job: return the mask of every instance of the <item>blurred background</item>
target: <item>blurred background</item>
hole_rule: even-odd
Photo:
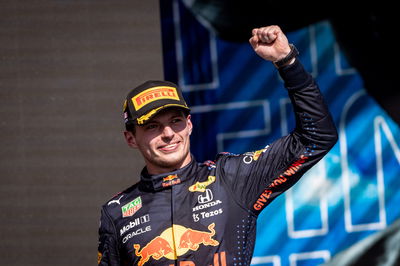
[[[91,1],[80,0],[24,1],[0,1],[0,137],[1,141],[0,158],[0,247],[1,265],[96,265],[100,206],[115,194],[136,182],[143,162],[136,152],[125,145],[123,133],[122,105],[124,98],[130,89],[148,79],[163,79],[159,6],[158,1],[105,1],[101,0]]]
[[[318,82],[339,131],[339,141],[323,159],[301,178],[297,184],[269,205],[258,218],[257,237],[252,265],[272,266],[285,265],[400,265],[400,225],[398,203],[400,199],[400,153],[399,108],[400,94],[398,87],[396,63],[400,57],[394,51],[397,26],[394,7],[385,1],[362,4],[362,11],[359,6],[350,6],[344,1],[325,2],[315,1],[254,1],[246,2],[235,0],[165,0],[161,2],[164,72],[167,79],[177,82],[184,90],[190,106],[195,128],[202,128],[192,133],[192,151],[200,161],[211,157],[222,151],[237,153],[260,149],[277,138],[290,132],[294,126],[293,111],[279,75],[270,62],[263,61],[255,55],[248,43],[252,28],[278,24],[300,51],[299,59]]]
[[[149,79],[166,79],[179,83],[192,110],[195,131],[192,137],[193,152],[199,161],[213,158],[217,152],[225,151],[237,153],[259,149],[275,139],[291,131],[294,124],[291,107],[280,79],[272,65],[259,59],[247,43],[251,28],[273,24],[280,25],[300,51],[300,57],[306,68],[318,81],[339,131],[339,141],[332,151],[293,188],[273,202],[260,216],[253,265],[318,265],[329,262],[338,265],[379,265],[378,260],[395,266],[400,257],[397,244],[399,237],[400,165],[399,94],[396,82],[396,68],[392,67],[398,56],[393,50],[393,37],[396,30],[392,8],[383,2],[363,6],[364,12],[345,6],[345,2],[330,3],[323,7],[317,1],[299,2],[256,1],[246,6],[239,0],[165,0],[155,1],[123,0],[29,1],[0,1],[0,137],[1,141],[0,164],[0,253],[3,265],[95,265],[97,254],[97,234],[100,206],[115,194],[136,182],[144,163],[136,150],[129,149],[123,140],[122,102],[129,89]]]

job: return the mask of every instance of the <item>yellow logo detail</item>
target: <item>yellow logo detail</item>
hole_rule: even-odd
[[[144,106],[154,101],[162,99],[171,99],[179,101],[178,93],[177,92],[176,88],[167,86],[156,86],[158,87],[153,87],[146,90],[131,98],[136,110],[138,110]]]
[[[215,182],[216,178],[215,176],[208,176],[208,180],[203,182],[195,182],[197,183],[189,187],[189,191],[192,192],[205,192],[207,186],[214,182]]]
[[[261,154],[264,153],[267,149],[268,148],[263,148],[265,149],[258,150],[254,152],[253,159],[255,161],[257,161]]]
[[[102,257],[102,253],[98,252],[98,264],[100,264]]]

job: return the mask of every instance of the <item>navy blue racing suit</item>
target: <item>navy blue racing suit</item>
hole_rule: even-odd
[[[102,207],[99,234],[98,259],[99,265],[210,265],[218,266],[235,265],[250,265],[255,243],[256,220],[261,211],[274,199],[297,182],[302,175],[328,153],[337,141],[337,134],[335,126],[317,85],[311,75],[307,73],[300,62],[296,60],[293,64],[280,68],[279,71],[294,108],[296,123],[295,129],[288,135],[278,139],[260,150],[237,155],[226,153],[217,154],[216,160],[198,164],[193,157],[191,163],[176,171],[154,176],[149,175],[144,167],[139,182],[111,199]]]

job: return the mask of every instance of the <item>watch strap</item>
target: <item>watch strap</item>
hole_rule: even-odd
[[[289,44],[291,50],[290,50],[289,54],[285,57],[277,61],[273,62],[273,63],[277,69],[285,65],[289,62],[294,58],[298,56],[299,54],[299,53],[297,49],[293,44]]]

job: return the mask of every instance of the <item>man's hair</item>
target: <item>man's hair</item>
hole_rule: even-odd
[[[129,122],[125,123],[125,127],[126,131],[132,132],[134,135],[136,131],[135,127],[135,123],[132,121],[127,121]]]
[[[126,123],[125,122],[125,127],[126,131],[128,131],[135,135],[136,130],[136,126],[137,124],[132,120],[131,120]],[[178,108],[170,107],[180,111],[182,115],[186,118],[187,118],[190,113],[190,111],[186,109],[180,108]]]

